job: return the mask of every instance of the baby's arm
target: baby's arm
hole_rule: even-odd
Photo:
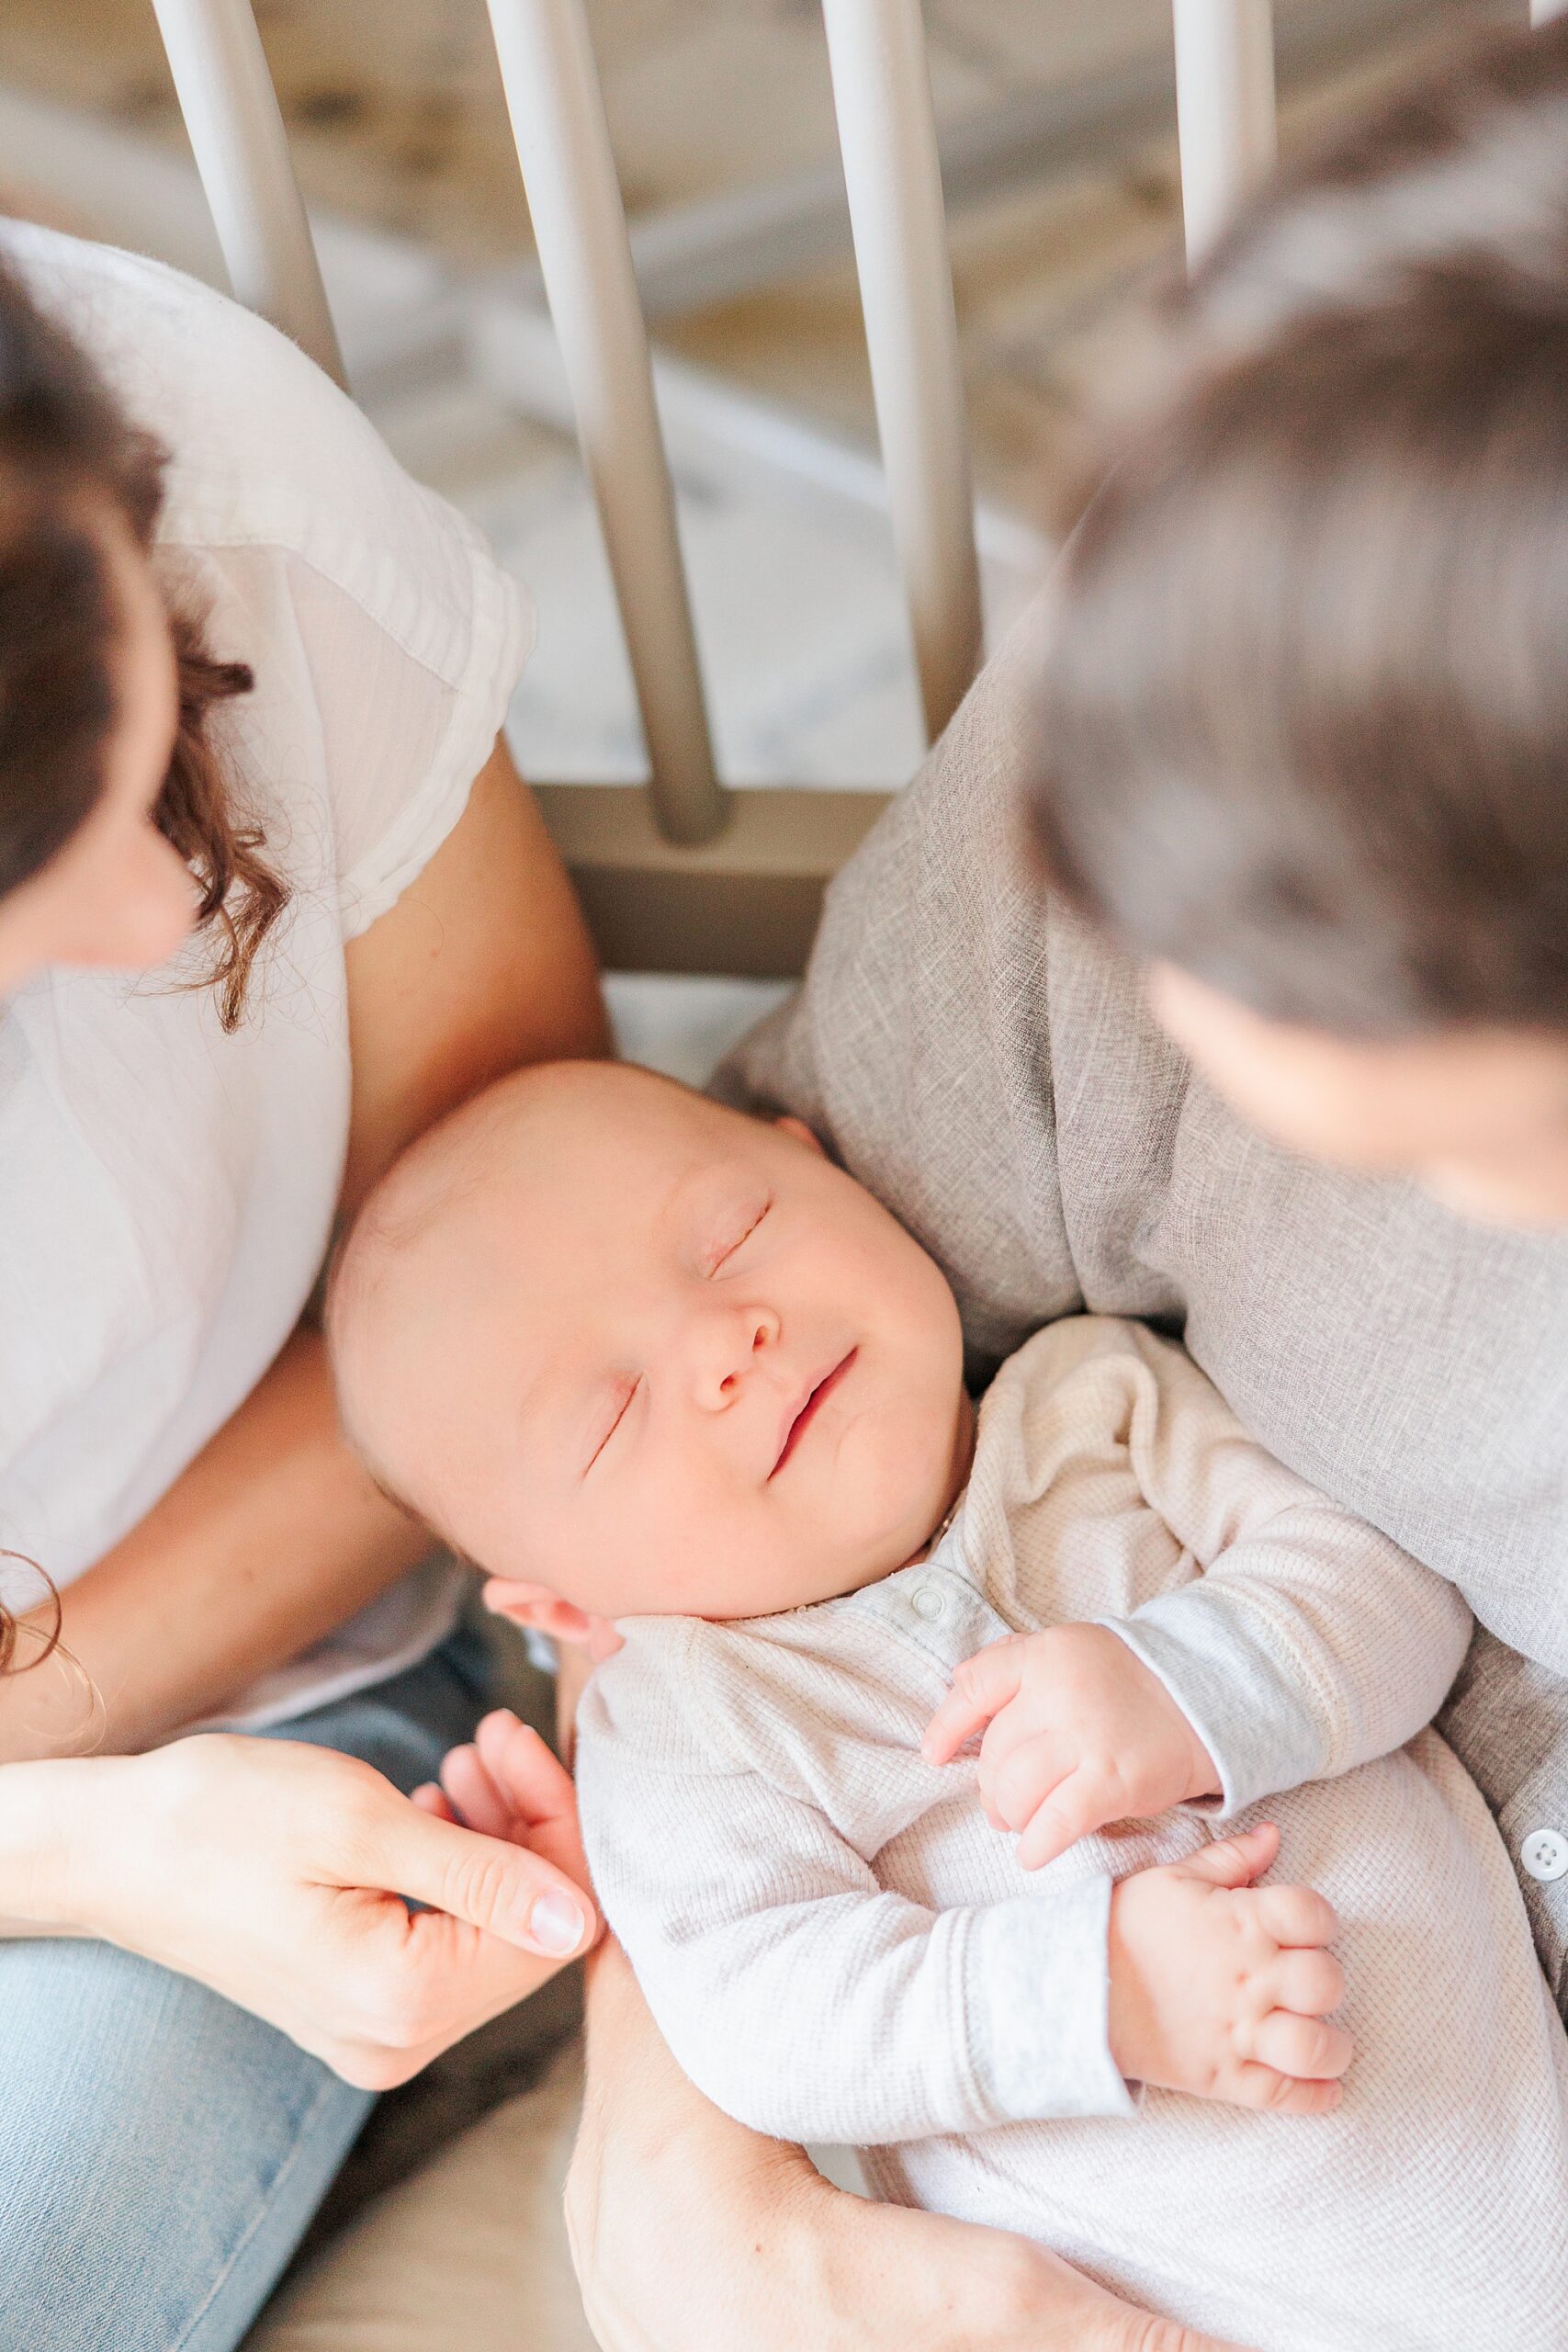
[[[1150,1333],[1129,1326],[1130,1449],[1140,1488],[1202,1572],[1122,1620],[1058,1627],[997,1645],[965,1663],[928,1735],[926,1753],[941,1761],[984,1724],[980,1788],[993,1820],[1023,1833],[1020,1859],[1035,1867],[1104,1823],[1213,1796],[1226,1815],[1280,1789],[1335,1775],[1401,1746],[1434,1717],[1463,1659],[1472,1625],[1459,1591],[1378,1532],[1308,1486],[1250,1439],[1190,1357]]]
[[[625,1657],[600,1669],[580,1712],[579,1782],[586,1843],[597,1891],[672,2052],[695,2084],[735,2118],[774,2137],[877,2143],[986,2128],[1019,2119],[1128,2112],[1125,2075],[1278,2110],[1313,2112],[1331,2104],[1349,2045],[1318,2020],[1341,1997],[1329,1906],[1307,1890],[1250,1887],[1274,1854],[1271,1832],[1211,1846],[1189,1864],[1140,1873],[1113,1888],[1103,1875],[1040,1894],[937,1912],[878,1887],[867,1861],[815,1806],[716,1743],[696,1674],[659,1672]],[[766,1689],[753,1690],[746,1704],[767,1707]]]

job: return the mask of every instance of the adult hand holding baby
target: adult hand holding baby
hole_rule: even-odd
[[[589,1963],[588,2083],[582,2123],[567,2185],[567,2221],[587,2317],[603,2352],[710,2352],[715,2346],[743,2345],[750,2352],[1241,2352],[1119,2298],[1028,2237],[935,2213],[866,2201],[829,2185],[801,2150],[747,2130],[694,2089],[665,2047],[619,1946],[608,1938]]]

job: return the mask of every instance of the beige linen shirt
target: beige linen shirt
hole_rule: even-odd
[[[983,1402],[973,1476],[954,1525],[929,1559],[844,1598],[763,1621],[626,1620],[626,1647],[594,1676],[581,1713],[580,1788],[595,1883],[672,2050],[697,2085],[740,2120],[778,2136],[860,2142],[883,2195],[1031,2233],[1159,2312],[1269,2352],[1467,2352],[1479,2342],[1557,2352],[1568,2339],[1568,2045],[1541,1979],[1506,1854],[1479,1794],[1436,1734],[1424,1733],[1465,1652],[1470,1616],[1451,1587],[1301,1481],[1251,1440],[1189,1357],[1135,1323],[1077,1317],[1047,1328],[1006,1364]],[[1314,2121],[1255,2115],[1151,2091],[1134,2106],[1106,2047],[1106,1911],[1115,1878],[1192,1853],[1224,1819],[1268,1816],[1283,1831],[1279,1874],[1316,1883],[1338,1907],[1358,2058],[1340,2112]],[[1006,1633],[1086,1617],[1111,1623],[1162,1678],[1216,1750],[1223,1803],[1089,1839],[1032,1876],[979,1808],[972,1754],[939,1769],[919,1758],[919,1737],[959,1660]],[[1247,1663],[1211,1714],[1222,1659]]]

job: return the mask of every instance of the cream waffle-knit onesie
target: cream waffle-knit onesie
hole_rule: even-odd
[[[739,2120],[780,2137],[859,2143],[882,2196],[1029,2233],[1154,2310],[1267,2352],[1562,2352],[1568,2344],[1568,2042],[1540,1973],[1514,1872],[1484,1802],[1428,1723],[1464,1655],[1470,1617],[1455,1590],[1254,1445],[1189,1357],[1140,1325],[1086,1316],[1047,1327],[1006,1363],[983,1402],[972,1475],[955,1522],[930,1558],[848,1596],[764,1620],[627,1619],[626,1647],[594,1675],[580,1717],[579,1783],[595,1884],[671,2047],[695,2083]],[[1264,1817],[1283,1832],[1275,1876],[1317,1885],[1337,1907],[1356,2058],[1338,2112],[1314,2120],[1255,2114],[1151,2089],[1132,2097],[1106,2047],[1106,1921],[1111,1881]],[[959,1660],[1005,1634],[1087,1618],[1112,1624],[1181,1703],[1220,1767],[1222,1800],[1088,1840],[1029,1875],[979,1808],[973,1756],[930,1767],[918,1742]]]

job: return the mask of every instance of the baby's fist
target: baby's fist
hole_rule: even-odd
[[[979,1652],[958,1668],[952,1691],[931,1721],[921,1747],[928,1762],[945,1763],[984,1724],[979,1760],[979,1794],[992,1826],[1019,1832],[1018,1861],[1026,1869],[1040,1868],[1085,1836],[1114,1821],[1154,1816],[1182,1802],[1218,1793],[1218,1774],[1204,1745],[1162,1684],[1109,1628],[1076,1623],[1005,1639]]]
[[[1207,1846],[1185,1862],[1140,1871],[1119,1882],[1112,1890],[1109,1938],[1109,2039],[1112,2057],[1124,2076],[1246,2108],[1295,2115],[1325,2114],[1336,2108],[1353,2049],[1345,2030],[1325,2021],[1345,1996],[1343,1972],[1326,1947],[1338,1926],[1333,1909],[1319,1893],[1303,1885],[1254,1886],[1278,1853],[1279,1835],[1269,1824]]]

